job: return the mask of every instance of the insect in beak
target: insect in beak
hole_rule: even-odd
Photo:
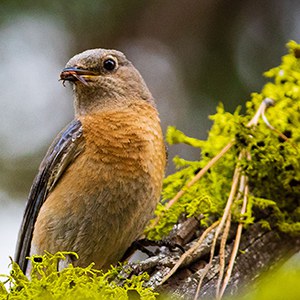
[[[63,69],[63,70],[60,75],[60,81],[61,79],[63,84],[65,87],[65,81],[77,82],[78,81],[87,86],[88,84],[89,83],[85,80],[85,76],[94,76],[98,75],[94,72],[89,70],[87,70],[74,67],[70,67]]]

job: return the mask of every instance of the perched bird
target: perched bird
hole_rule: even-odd
[[[166,161],[166,152],[158,113],[152,96],[140,74],[122,52],[114,50],[95,49],[85,51],[71,58],[60,76],[63,81],[72,82],[74,94],[75,119],[62,130],[54,140],[40,166],[39,171],[32,185],[19,234],[15,259],[25,273],[29,263],[26,257],[35,254],[43,255],[45,250],[51,253],[59,251],[75,251],[80,258],[71,262],[76,266],[84,267],[94,262],[96,268],[106,269],[120,259],[131,243],[141,236],[146,225],[152,216],[160,197]]]

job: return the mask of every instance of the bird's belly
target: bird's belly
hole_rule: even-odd
[[[139,166],[134,166],[131,160],[127,162],[128,168],[125,161],[116,162],[112,163],[105,161],[105,156],[85,155],[77,158],[75,163],[70,166],[41,208],[35,226],[32,243],[31,254],[41,254],[46,250],[52,253],[59,251],[74,251],[78,253],[80,259],[73,264],[85,267],[94,261],[97,268],[107,268],[111,264],[116,263],[122,256],[131,243],[141,235],[144,228],[151,217],[159,198],[160,190],[160,185],[152,178],[150,173]]]

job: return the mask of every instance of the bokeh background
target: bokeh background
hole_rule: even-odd
[[[99,47],[119,49],[125,53],[141,72],[157,101],[164,131],[168,125],[174,125],[189,135],[204,139],[211,124],[207,117],[215,112],[216,105],[222,101],[229,112],[249,99],[250,92],[260,90],[265,81],[261,74],[266,70],[279,64],[281,56],[286,52],[285,45],[291,38],[300,42],[300,0],[214,0],[187,0],[183,1],[165,0],[144,1],[140,0],[67,0],[38,0],[0,0],[0,273],[8,273],[9,255],[13,257],[15,244],[27,195],[39,164],[49,144],[60,129],[72,119],[73,113],[71,89],[63,87],[58,80],[60,71],[71,56],[86,49]],[[188,147],[172,146],[170,150],[169,173],[171,168],[171,157],[178,153],[188,159],[198,159],[199,152]]]

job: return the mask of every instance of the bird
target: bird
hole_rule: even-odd
[[[28,257],[34,255],[42,255],[46,252],[70,251],[77,252],[79,259],[70,256],[69,261],[75,266],[85,267],[93,263],[95,268],[105,270],[119,261],[133,242],[142,237],[145,227],[153,215],[160,198],[166,163],[166,150],[158,112],[154,99],[140,73],[121,51],[98,48],[84,51],[71,58],[59,76],[64,85],[68,81],[72,86],[74,102],[74,118],[54,139],[41,163],[30,190],[16,246],[15,261],[26,274],[30,268]]]

